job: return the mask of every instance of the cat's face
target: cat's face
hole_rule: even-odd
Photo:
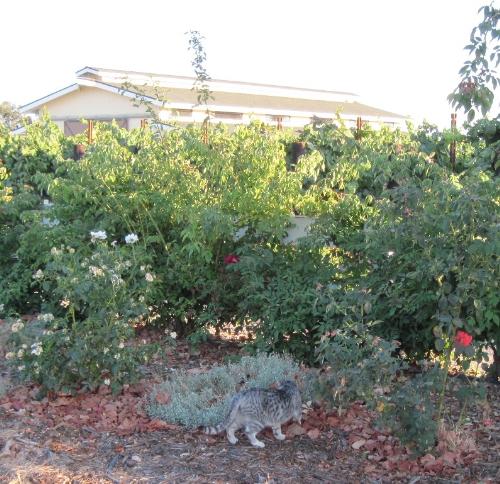
[[[302,415],[302,403],[301,399],[300,394],[297,389],[297,393],[293,396],[293,420],[296,422],[300,424],[301,423]]]
[[[280,385],[281,389],[286,390],[289,394],[292,400],[292,419],[296,422],[300,424],[302,416],[302,404],[300,392],[295,382],[288,380],[284,380]]]

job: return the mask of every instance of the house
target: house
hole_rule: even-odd
[[[22,114],[38,115],[45,108],[66,135],[72,135],[83,131],[86,127],[80,120],[109,121],[113,119],[121,126],[130,129],[138,127],[151,116],[144,104],[133,103],[138,97],[142,97],[157,111],[162,119],[171,119],[181,123],[201,122],[205,119],[207,106],[210,112],[212,122],[221,122],[229,125],[244,124],[256,119],[282,127],[301,128],[315,118],[327,120],[335,119],[337,112],[349,124],[354,125],[361,120],[375,125],[386,124],[403,127],[408,117],[361,103],[356,95],[351,93],[222,80],[211,80],[208,84],[213,97],[206,107],[197,103],[197,92],[192,90],[195,78],[190,77],[88,67],[76,71],[76,82],[19,108]],[[158,97],[169,101],[165,105]]]

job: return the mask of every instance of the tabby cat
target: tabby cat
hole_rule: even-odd
[[[288,379],[279,383],[276,389],[252,388],[236,394],[231,401],[230,409],[224,421],[214,427],[205,427],[205,434],[214,435],[226,431],[229,442],[235,445],[238,441],[234,434],[236,430],[243,428],[251,444],[255,447],[264,448],[265,444],[256,438],[256,434],[266,427],[271,427],[275,438],[283,441],[285,437],[281,430],[281,425],[292,419],[299,423],[301,422],[302,405],[300,393],[295,383]]]

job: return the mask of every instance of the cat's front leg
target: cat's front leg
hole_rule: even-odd
[[[227,429],[227,437],[230,443],[234,445],[235,444],[238,442],[238,438],[234,435],[235,430],[237,430],[236,428],[229,426]]]
[[[245,432],[252,446],[260,448],[264,448],[265,446],[264,442],[261,441],[256,438],[256,434],[263,428],[261,424],[256,423],[252,423],[254,424],[247,424],[246,429],[245,427]]]
[[[276,439],[279,440],[285,440],[286,436],[282,433],[280,424],[279,426],[272,427],[273,434]]]
[[[261,441],[256,438],[256,434],[254,433],[248,433],[246,434],[252,446],[259,448],[264,448],[265,446],[264,442]]]

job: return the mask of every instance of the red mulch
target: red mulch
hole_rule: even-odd
[[[285,427],[287,438],[284,444],[273,440],[269,432],[263,432],[267,448],[260,450],[252,449],[242,438],[236,446],[229,445],[224,436],[211,437],[198,432],[190,432],[176,425],[149,419],[144,410],[144,403],[153,384],[161,378],[155,374],[137,384],[126,386],[120,395],[114,397],[105,385],[95,393],[80,394],[75,396],[59,395],[37,400],[38,387],[20,385],[0,399],[0,417],[3,429],[0,433],[0,473],[13,477],[23,463],[23,469],[34,468],[23,474],[27,482],[67,482],[77,477],[82,482],[131,482],[145,472],[150,476],[146,482],[211,482],[246,482],[235,466],[243,465],[255,470],[252,479],[265,479],[258,482],[291,482],[300,475],[300,482],[335,482],[374,479],[384,482],[431,481],[443,478],[474,482],[495,482],[500,476],[498,457],[499,453],[500,408],[498,386],[490,385],[491,406],[489,418],[474,418],[468,425],[466,434],[461,436],[451,432],[443,432],[433,453],[417,458],[394,437],[374,427],[375,414],[360,403],[354,403],[342,416],[318,406],[310,408],[301,425],[291,424]],[[221,355],[238,352],[238,345],[208,343],[201,346],[199,352],[192,354],[186,344],[181,343],[166,357],[170,366],[193,368],[207,368],[216,361],[221,362]],[[178,454],[177,461],[165,461],[159,456],[165,447]],[[67,463],[75,461],[74,452],[82,456],[77,468]],[[180,471],[177,465],[183,456],[190,456]],[[190,479],[185,466],[197,478]],[[79,469],[86,469],[86,475],[77,474]],[[307,480],[308,471],[315,477]],[[42,459],[48,451],[50,459]],[[276,461],[276,452],[283,457]]]

